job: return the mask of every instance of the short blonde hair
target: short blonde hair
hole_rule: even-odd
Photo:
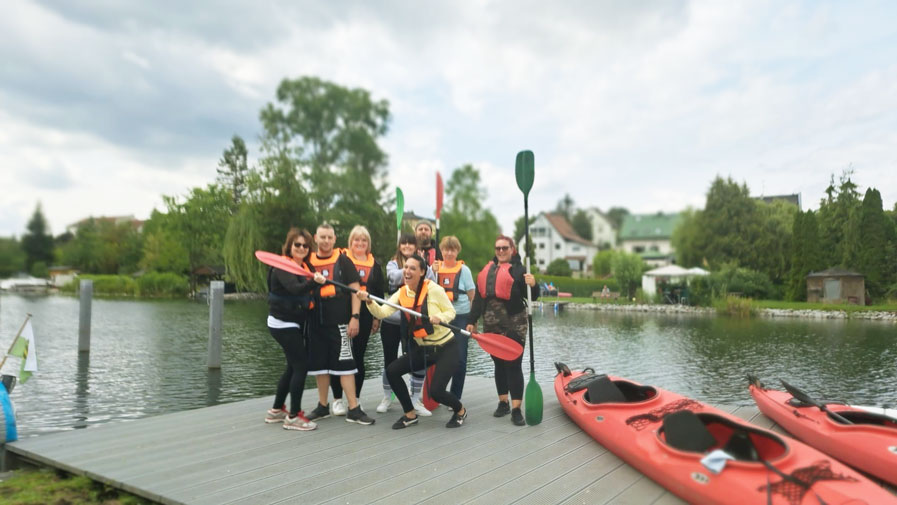
[[[369,232],[366,227],[360,225],[356,225],[351,231],[349,235],[348,240],[347,246],[350,250],[353,239],[361,237],[366,238],[368,242],[368,246],[366,252],[368,255],[371,251],[371,237]]]
[[[450,235],[443,238],[440,242],[439,246],[440,250],[445,249],[452,250],[460,252],[462,248],[459,239],[455,236]]]

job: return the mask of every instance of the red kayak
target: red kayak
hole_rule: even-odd
[[[874,505],[897,504],[897,497],[849,467],[803,443],[753,425],[735,416],[702,403],[662,389],[611,376],[595,374],[591,369],[573,372],[565,365],[557,362],[558,374],[555,380],[555,389],[558,399],[568,416],[603,446],[674,494],[691,503],[705,505],[719,504],[756,505]]]
[[[897,420],[885,415],[868,412],[862,409],[839,403],[812,400],[801,390],[785,382],[787,392],[766,388],[756,377],[750,376],[749,391],[761,412],[797,438],[845,463],[897,486]],[[813,404],[822,406],[831,413],[825,412]]]

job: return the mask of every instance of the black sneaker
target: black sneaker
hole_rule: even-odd
[[[520,408],[513,408],[511,412],[512,424],[519,426],[525,426],[526,424]]]
[[[466,419],[468,414],[468,410],[464,408],[464,414],[459,415],[456,411],[453,413],[451,418],[446,424],[446,428],[455,428],[459,427],[463,424],[465,419]]]
[[[392,425],[392,429],[402,429],[417,424],[419,420],[419,416],[413,418],[409,418],[403,415],[401,418]]]
[[[509,402],[499,401],[498,405],[496,409],[493,414],[494,417],[502,417],[511,413]]]
[[[355,406],[357,407],[348,410],[346,416],[346,422],[356,423],[364,425],[370,425],[375,423],[374,419],[369,417],[366,413],[363,412],[360,405]]]
[[[319,403],[318,404],[315,409],[306,415],[308,420],[313,421],[330,417],[330,411],[329,406],[323,405]]]

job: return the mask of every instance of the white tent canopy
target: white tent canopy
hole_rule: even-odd
[[[643,274],[642,281],[642,289],[645,294],[650,295],[655,295],[657,291],[657,279],[661,278],[676,282],[680,282],[691,277],[708,275],[709,272],[698,267],[687,269],[677,265],[668,265],[647,271]]]

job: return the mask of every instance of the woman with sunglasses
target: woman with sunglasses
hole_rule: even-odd
[[[524,345],[528,329],[526,313],[527,286],[532,287],[532,301],[539,297],[539,289],[536,285],[534,276],[525,272],[513,240],[509,237],[501,235],[495,240],[495,256],[492,261],[486,264],[477,276],[475,297],[468,320],[467,331],[476,332],[478,318],[483,318],[485,332],[505,335]],[[523,354],[515,360],[509,362],[492,356],[495,366],[495,382],[499,400],[498,406],[493,415],[497,417],[502,417],[510,413],[513,424],[521,426],[526,424],[520,406],[522,401],[524,385],[522,366]]]
[[[455,319],[455,311],[445,292],[437,283],[425,278],[428,266],[425,260],[416,253],[405,259],[403,271],[404,286],[390,297],[389,302],[417,312],[421,317],[413,316],[388,305],[381,305],[370,299],[365,291],[357,291],[357,297],[365,303],[373,316],[381,319],[394,313],[400,313],[402,333],[410,336],[411,344],[404,347],[405,354],[387,366],[387,378],[403,408],[403,416],[392,425],[393,429],[401,429],[417,424],[419,413],[413,404],[402,377],[421,366],[435,365],[431,384],[430,395],[434,400],[451,408],[454,413],[446,425],[447,429],[461,427],[467,417],[467,411],[458,398],[446,390],[448,382],[458,365],[458,343],[450,329],[439,324]]]
[[[317,286],[326,282],[321,273],[315,273],[312,280],[271,267],[267,273],[269,314],[267,320],[267,325],[272,336],[282,348],[286,359],[286,367],[277,385],[273,407],[267,411],[265,423],[283,423],[283,429],[305,431],[316,429],[316,424],[307,418],[301,408],[301,400],[307,374],[306,331],[306,320],[311,307],[312,295]],[[298,265],[306,269],[310,267],[304,262],[308,258],[312,238],[309,231],[291,228],[282,247],[282,254],[290,258]],[[286,411],[285,402],[288,393],[290,397],[290,409]]]
[[[382,377],[384,397],[375,410],[379,413],[386,413],[391,405],[393,392],[386,375],[386,367],[396,359],[400,342],[403,342],[403,349],[407,352],[408,348],[401,334],[400,327],[401,321],[399,313],[394,313],[382,320],[380,330],[384,359],[384,369]],[[387,263],[387,273],[388,293],[391,295],[397,292],[404,282],[403,275],[404,264],[405,260],[415,254],[417,250],[417,239],[414,234],[403,233],[400,237],[399,244],[393,259]],[[411,378],[412,401],[419,415],[426,416],[433,414],[422,405],[421,393],[425,376],[425,368],[421,363],[419,368],[413,372]],[[435,281],[436,277],[432,270],[428,266],[425,278]]]

